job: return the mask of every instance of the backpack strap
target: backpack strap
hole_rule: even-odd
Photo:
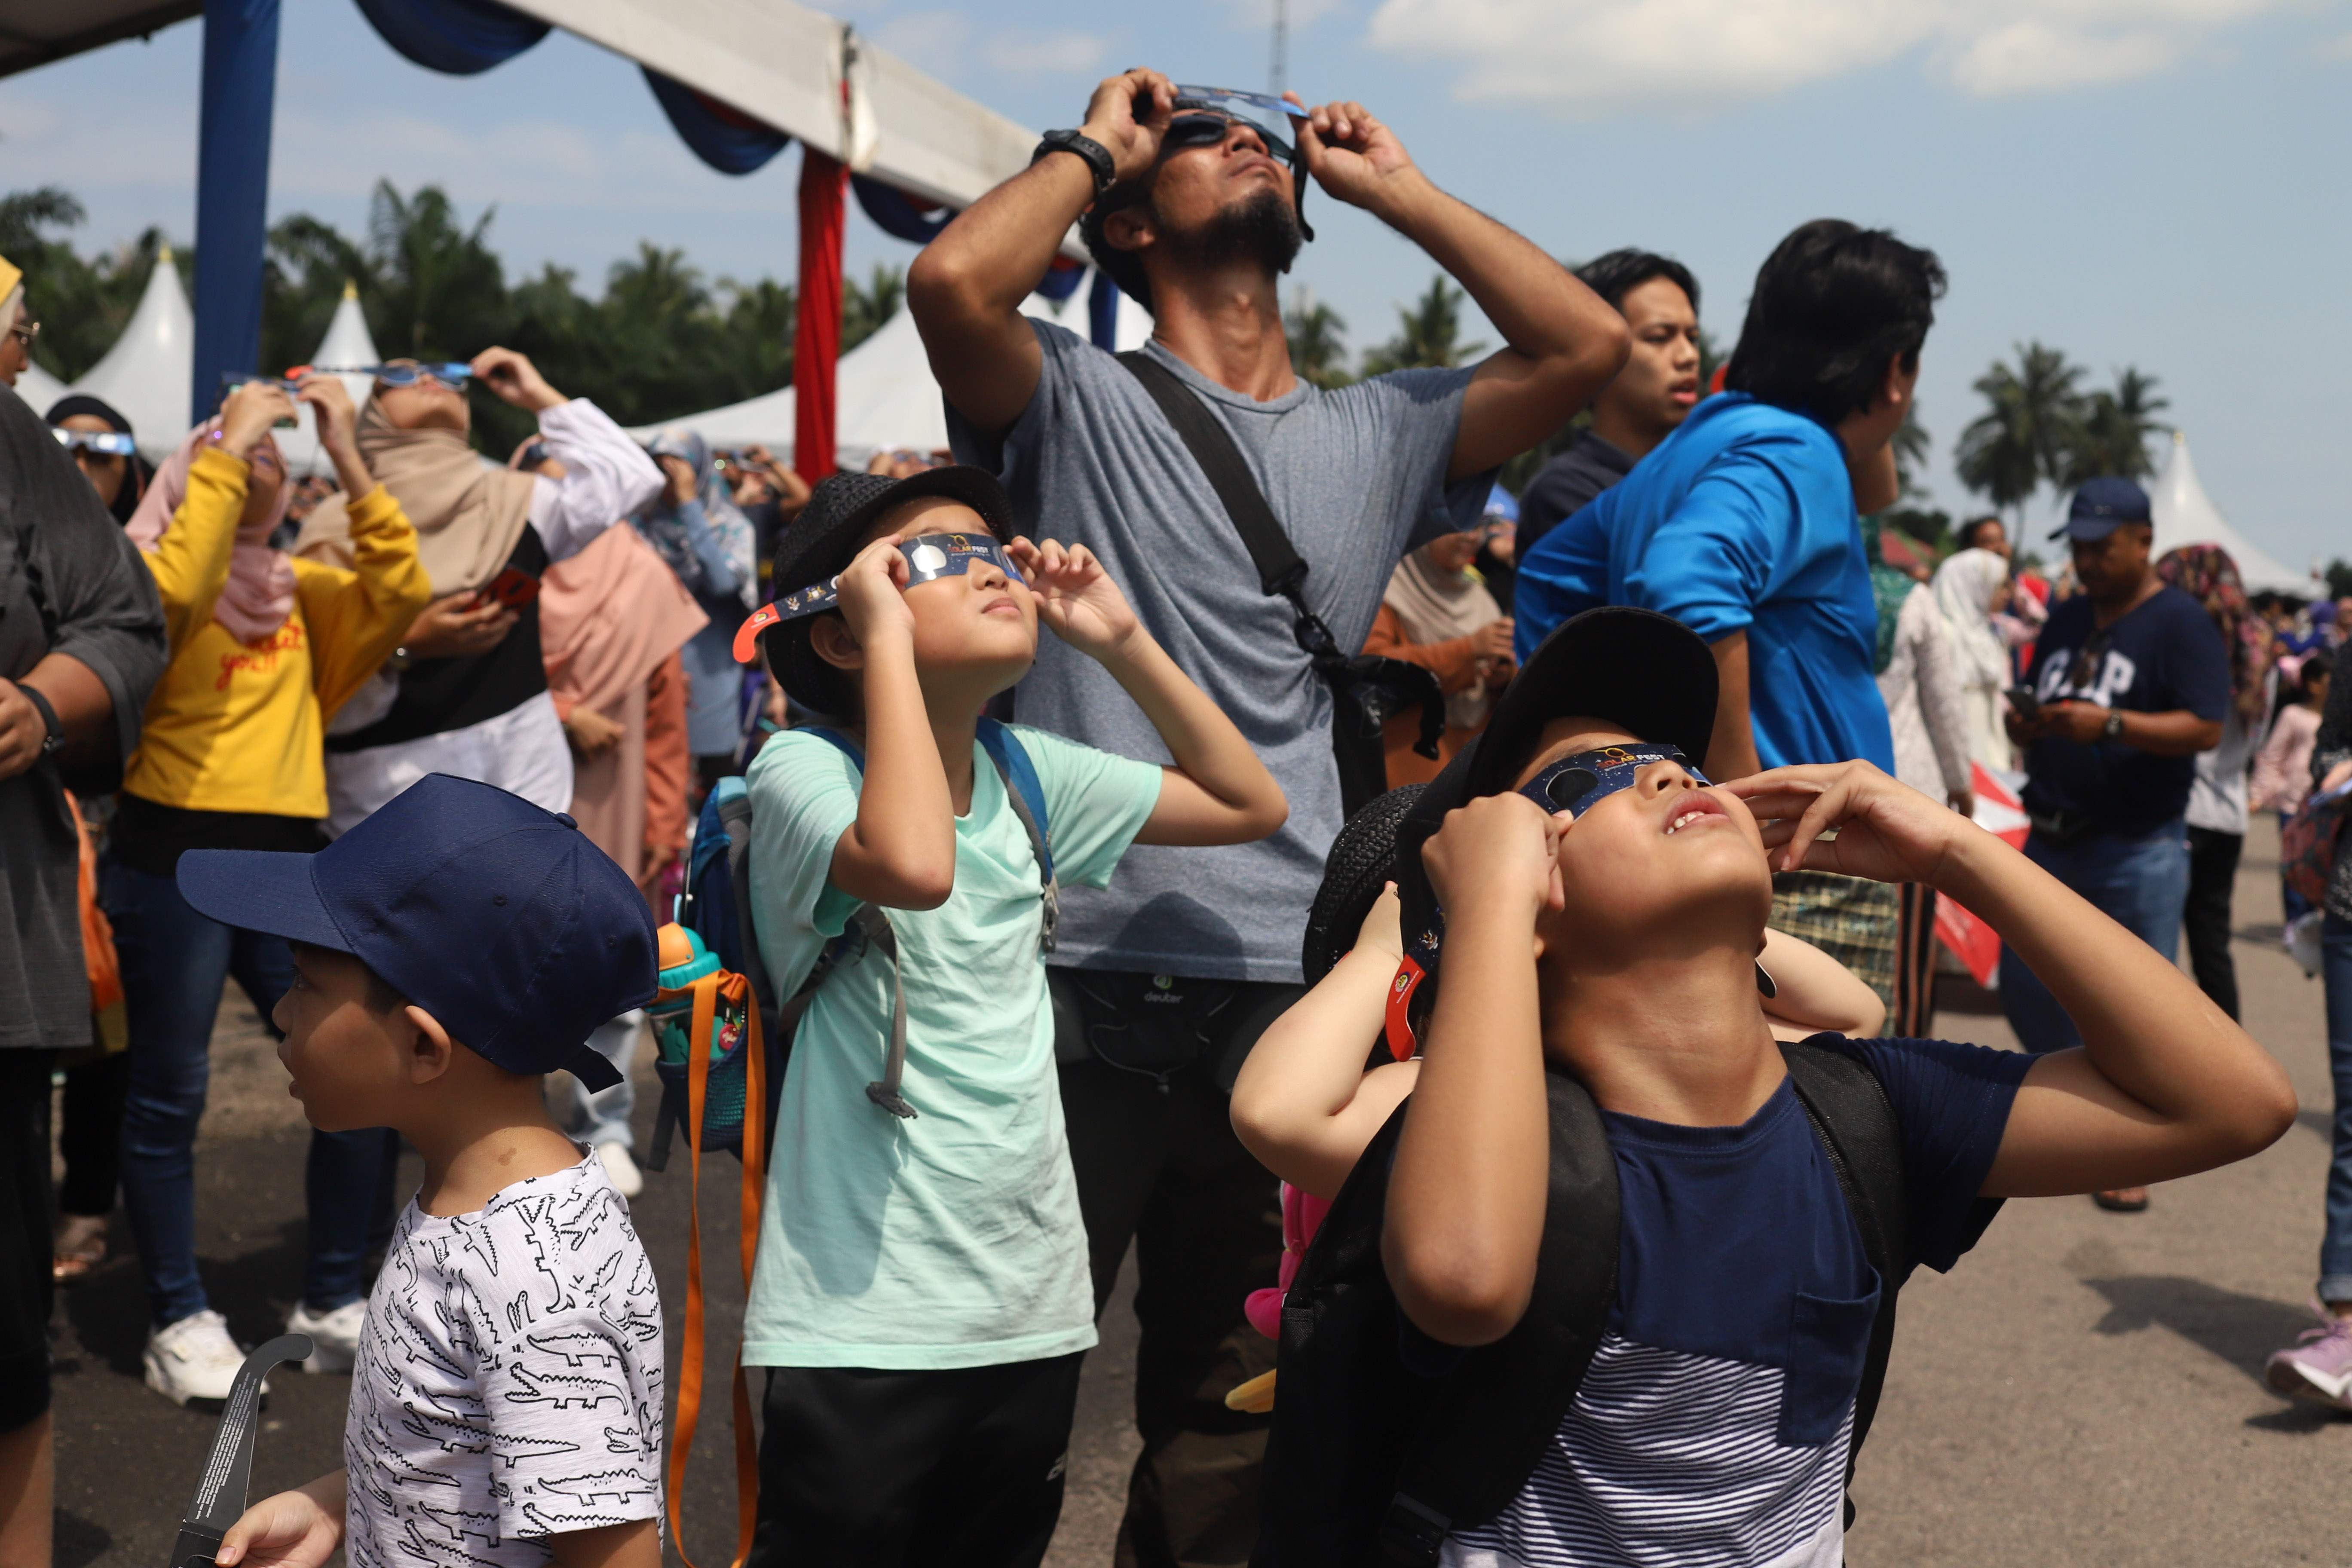
[[[1898,1293],[1916,1264],[1908,1244],[1907,1205],[1900,1125],[1883,1085],[1864,1061],[1853,1053],[1840,1036],[1817,1036],[1805,1041],[1781,1043],[1792,1086],[1832,1166],[1864,1242],[1866,1256],[1880,1278],[1881,1296],[1856,1395],[1846,1475],[1845,1522],[1850,1529],[1855,1512],[1850,1491],[1856,1461],[1874,1419],[1891,1352]]]
[[[1041,871],[1043,910],[1040,942],[1041,951],[1053,952],[1055,946],[1055,931],[1058,921],[1058,883],[1052,857],[1049,817],[1042,782],[1025,748],[1013,731],[985,715],[979,720],[975,737],[996,768],[1005,786],[1006,799],[1027,836]]]

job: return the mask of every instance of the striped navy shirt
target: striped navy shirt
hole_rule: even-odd
[[[1444,1547],[1444,1568],[1563,1568],[1628,1564],[1700,1568],[1834,1568],[1843,1562],[1843,1484],[1857,1390],[1881,1288],[1837,1180],[1792,1089],[1785,1082],[1746,1124],[1690,1128],[1603,1112],[1621,1182],[1619,1289],[1605,1337],[1553,1442],[1515,1499],[1489,1524],[1458,1532]],[[1978,1195],[2031,1058],[1945,1041],[1853,1041],[1886,1089],[1901,1126],[1912,1249],[1920,1261],[1945,1270],[1976,1242],[1992,1211]]]

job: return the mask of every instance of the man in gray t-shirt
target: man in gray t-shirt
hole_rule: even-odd
[[[1223,1088],[1250,1038],[1296,992],[1304,920],[1342,815],[1331,737],[1332,700],[1294,637],[1291,606],[1265,594],[1240,533],[1161,408],[1114,357],[1019,311],[1076,221],[1101,268],[1156,318],[1150,354],[1221,420],[1307,569],[1306,597],[1344,650],[1361,647],[1391,570],[1404,551],[1439,533],[1475,526],[1496,466],[1556,431],[1622,363],[1628,337],[1622,319],[1537,247],[1434,187],[1387,128],[1351,101],[1284,111],[1177,88],[1160,73],[1136,69],[1098,86],[1081,131],[1048,132],[1030,170],[990,192],[932,241],[910,270],[907,298],[946,396],[957,457],[999,472],[1029,530],[1096,551],[1155,637],[1251,738],[1288,795],[1290,821],[1267,841],[1234,848],[1134,851],[1106,891],[1066,891],[1054,970],[1058,1014],[1070,1017],[1060,1082],[1100,1310],[1131,1237],[1139,1245],[1138,1419],[1143,1440],[1119,1542],[1122,1563],[1240,1564],[1254,1543],[1264,1422],[1223,1408],[1224,1392],[1273,1363],[1272,1347],[1243,1321],[1244,1297],[1274,1279],[1281,1242],[1268,1181],[1232,1136]],[[1328,392],[1293,373],[1276,287],[1303,238],[1298,181],[1309,174],[1331,199],[1367,209],[1427,251],[1484,309],[1507,345],[1474,369],[1403,371]],[[1048,645],[1015,695],[1021,720],[1126,755],[1164,756],[1146,717],[1097,670]]]

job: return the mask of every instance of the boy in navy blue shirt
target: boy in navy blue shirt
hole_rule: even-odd
[[[1774,867],[1820,866],[1852,877],[1927,882],[1966,901],[2044,974],[2084,1028],[2084,1048],[2037,1058],[1937,1041],[1814,1039],[1861,1062],[1884,1089],[1898,1131],[1909,1258],[1944,1270],[1976,1242],[2000,1200],[2184,1175],[2253,1153],[2284,1131],[2296,1103],[2279,1067],[2173,967],[1994,837],[1864,763],[1781,768],[1715,787],[1699,773],[1715,702],[1707,650],[1687,629],[1636,610],[1581,616],[1535,654],[1478,742],[1428,789],[1448,810],[1420,858],[1444,922],[1441,983],[1387,1179],[1380,1258],[1408,1328],[1405,1361],[1433,1370],[1514,1332],[1535,1294],[1553,1173],[1546,1067],[1567,1071],[1591,1093],[1614,1161],[1620,1213],[1613,1294],[1597,1351],[1552,1438],[1499,1513],[1447,1529],[1433,1560],[1453,1568],[1667,1563],[1736,1568],[1832,1568],[1843,1561],[1842,1493],[1870,1337],[1884,1290],[1828,1152],[1813,1132],[1759,1006],[1757,970]]]

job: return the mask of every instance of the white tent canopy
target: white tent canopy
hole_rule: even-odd
[[[310,363],[320,366],[366,366],[381,363],[364,318],[355,285],[347,280],[341,299]],[[299,428],[277,433],[277,442],[292,474],[331,473],[331,466],[317,440],[315,412],[306,404],[299,406]],[[373,378],[363,374],[339,375],[356,409],[363,406],[373,389]],[[286,367],[273,367],[271,374]]]
[[[28,363],[20,374],[14,386],[15,393],[37,416],[45,416],[49,407],[67,394],[68,387],[36,363]]]
[[[120,338],[96,365],[74,384],[73,390],[100,398],[121,412],[131,423],[140,449],[151,461],[160,464],[177,447],[194,421],[189,405],[193,363],[193,317],[168,247],[160,248],[142,299]]]
[[[2224,519],[2198,479],[2184,434],[2174,432],[2171,456],[2150,494],[2156,554],[2189,544],[2215,544],[2226,551],[2236,563],[2245,588],[2251,592],[2271,591],[2307,598],[2325,597],[2325,586],[2310,574],[2287,568],[2248,542]]]
[[[845,468],[861,468],[877,449],[905,449],[927,453],[949,445],[943,404],[910,312],[902,308],[864,342],[839,359],[836,373],[836,460]],[[762,444],[785,461],[792,461],[795,412],[794,389],[788,387],[740,403],[638,427],[630,433],[646,437],[673,426],[694,429],[713,447],[724,448]],[[1065,301],[1058,318],[1053,303],[1035,294],[1024,304],[1024,313],[1085,331],[1086,303],[1083,288]],[[1117,336],[1120,351],[1140,347],[1150,333],[1151,319],[1135,300],[1121,296]]]

